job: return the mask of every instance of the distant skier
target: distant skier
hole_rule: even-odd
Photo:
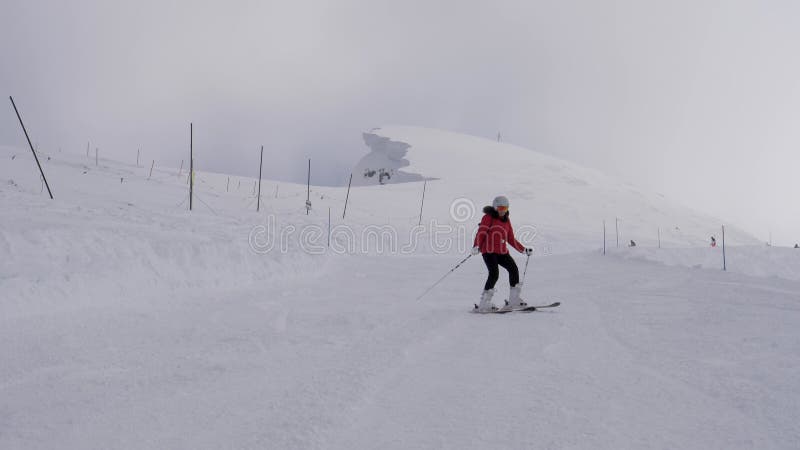
[[[714,236],[711,236],[711,241],[710,246],[712,247],[716,247],[716,241]]]
[[[800,245],[796,243],[794,247],[796,249],[800,249]]]
[[[636,247],[636,244],[634,240],[630,240],[629,248],[630,247]]]
[[[515,239],[512,226],[509,217],[509,200],[504,196],[498,196],[493,201],[492,206],[487,206],[483,208],[484,215],[480,223],[472,251],[473,256],[481,253],[488,270],[488,274],[477,310],[483,312],[499,309],[491,302],[494,291],[494,287],[499,278],[499,265],[508,271],[511,289],[508,304],[510,308],[528,305],[520,297],[522,287],[519,283],[519,273],[516,263],[509,253],[506,244],[508,243],[521,253],[531,255],[534,250],[525,247]]]

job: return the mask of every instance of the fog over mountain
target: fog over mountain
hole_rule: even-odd
[[[771,231],[776,244],[791,245],[800,239],[800,211],[794,204],[800,164],[800,63],[796,55],[800,4],[788,1],[611,1],[389,2],[360,0],[285,2],[71,2],[6,0],[0,8],[0,87],[17,101],[35,142],[43,149],[81,153],[89,146],[110,157],[133,160],[139,147],[144,159],[177,167],[187,156],[189,122],[195,122],[195,161],[204,170],[255,175],[259,147],[263,144],[271,164],[263,172],[270,178],[302,182],[308,157],[312,157],[313,177],[318,184],[342,185],[354,164],[369,151],[361,133],[384,124],[424,126],[502,140],[600,170],[738,224],[765,241]],[[25,143],[10,105],[0,109],[0,144],[23,147]]]

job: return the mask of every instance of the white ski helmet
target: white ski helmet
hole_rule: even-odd
[[[496,197],[495,197],[492,203],[492,207],[496,209],[496,208],[500,206],[505,206],[507,209],[509,206],[509,201],[507,197],[503,196],[498,196]]]

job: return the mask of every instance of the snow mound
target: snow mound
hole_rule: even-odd
[[[56,199],[50,200],[40,181],[37,168],[30,151],[0,147],[0,210],[0,252],[4,257],[0,259],[0,313],[6,318],[125,299],[184,295],[188,292],[224,287],[263,284],[276,279],[287,280],[313,277],[326,262],[323,254],[301,250],[298,237],[281,242],[269,241],[266,232],[271,225],[265,214],[255,214],[255,199],[251,192],[253,179],[244,179],[244,188],[236,178],[231,192],[226,192],[227,176],[201,172],[196,173],[194,212],[187,211],[187,174],[164,167],[149,174],[150,167],[137,167],[119,162],[72,155],[40,152],[39,157]],[[287,184],[283,186],[283,198],[262,207],[262,212],[286,218],[294,208],[288,206],[289,202],[300,204],[300,186]],[[319,222],[296,213],[292,222],[299,227]]]

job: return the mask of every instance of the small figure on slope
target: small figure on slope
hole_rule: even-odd
[[[498,196],[493,201],[492,206],[487,206],[483,208],[484,215],[480,223],[472,251],[473,256],[481,253],[488,270],[488,274],[477,310],[481,312],[487,312],[499,309],[491,301],[494,291],[494,287],[499,278],[499,265],[508,271],[511,289],[507,308],[523,307],[527,305],[520,296],[522,286],[519,282],[519,271],[514,260],[510,255],[506,244],[509,244],[521,253],[528,255],[532,254],[533,250],[525,247],[515,239],[512,226],[509,217],[509,200],[503,196]]]
[[[714,235],[713,237],[712,235],[711,240],[710,246],[712,247],[716,247],[716,241]]]

